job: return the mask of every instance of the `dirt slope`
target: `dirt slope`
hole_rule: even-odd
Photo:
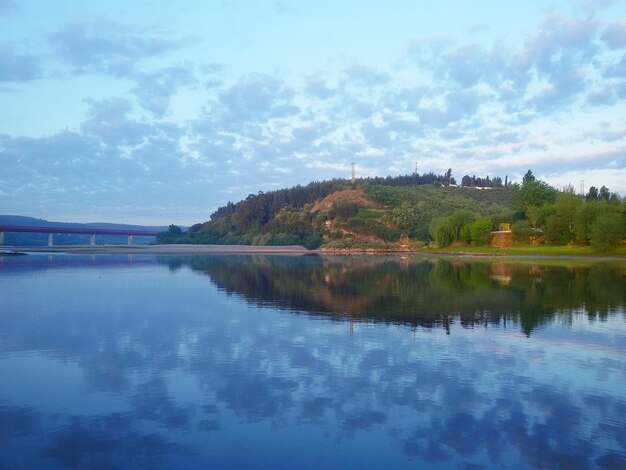
[[[332,193],[322,200],[317,203],[312,207],[311,212],[317,212],[321,210],[330,210],[336,201],[343,200],[353,201],[361,207],[376,207],[377,205],[370,199],[366,195],[361,189],[347,189]]]

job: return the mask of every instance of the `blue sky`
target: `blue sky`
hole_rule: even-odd
[[[67,221],[190,224],[206,220],[217,207],[254,193],[337,177],[349,177],[353,161],[359,176],[381,176],[452,169],[458,181],[465,174],[500,176],[519,181],[527,169],[556,187],[602,185],[626,195],[626,1],[576,0],[563,2],[453,1],[109,1],[105,2],[0,0],[0,212]]]

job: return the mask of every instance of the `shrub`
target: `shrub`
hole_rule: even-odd
[[[326,244],[326,248],[339,249],[350,248],[354,245],[352,240],[337,240]]]
[[[473,222],[467,226],[469,229],[471,240],[471,242],[477,245],[482,245],[489,242],[489,238],[492,228],[492,223],[490,219],[478,219]]]
[[[330,238],[334,240],[339,240],[343,238],[343,234],[341,230],[335,230],[330,233]]]
[[[443,248],[451,244],[455,240],[454,227],[453,222],[447,217],[434,219],[430,227],[430,233],[433,238],[439,247]]]
[[[301,237],[295,234],[285,233],[278,233],[274,235],[271,244],[275,246],[282,246],[299,245],[303,243]]]
[[[462,227],[460,233],[460,239],[468,243],[470,243],[472,240],[471,225],[473,224],[467,224]]]
[[[574,224],[575,234],[577,239],[583,241],[588,241],[590,237],[592,226],[599,216],[610,214],[620,214],[620,209],[603,201],[591,200],[577,208],[575,213]]]
[[[449,216],[452,225],[453,235],[453,241],[462,239],[461,235],[461,231],[464,225],[468,225],[474,221],[477,216],[474,212],[467,210],[456,210],[453,214]]]
[[[624,230],[623,216],[619,214],[608,214],[599,216],[591,226],[590,241],[593,248],[600,253],[604,253],[621,244],[623,238]]]
[[[567,223],[560,213],[556,213],[546,218],[544,229],[545,236],[548,242],[552,243],[567,244],[571,239]]]
[[[372,219],[376,218],[379,214],[375,211],[367,208],[359,208],[357,212],[356,217],[363,219]]]
[[[312,234],[307,236],[302,239],[302,246],[303,246],[308,249],[316,249],[320,247],[323,241],[322,237],[316,234]]]
[[[530,237],[534,232],[533,228],[531,226],[530,222],[526,220],[520,220],[512,224],[512,228],[511,228],[514,240],[520,242],[528,242]]]
[[[157,236],[156,242],[162,244],[169,244],[180,243],[183,236],[183,233],[181,228],[173,224],[169,226],[168,231],[164,232],[160,232]]]
[[[335,201],[333,207],[335,215],[340,218],[344,219],[348,219],[353,216],[357,214],[359,207],[357,203],[353,201],[342,199],[338,199],[340,200]]]
[[[463,227],[470,225],[476,219],[477,215],[471,211],[465,210],[457,210],[451,216],[436,219],[431,222],[430,228],[430,232],[439,247],[444,247],[449,245],[456,240],[462,240],[471,241],[471,232]]]
[[[418,240],[422,242],[428,242],[432,240],[429,230],[428,225],[421,225],[409,232],[409,236],[413,239]]]
[[[375,230],[375,237],[380,238],[386,242],[396,241],[400,238],[401,234],[398,230],[391,228],[381,224],[378,224]]]
[[[367,234],[371,235],[379,224],[379,222],[373,220],[354,218],[347,220],[346,225],[349,229],[358,233]]]

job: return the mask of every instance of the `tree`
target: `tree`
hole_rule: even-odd
[[[546,239],[549,243],[567,244],[571,239],[570,231],[568,229],[567,220],[558,212],[556,212],[548,217],[547,218],[544,227],[544,232]]]
[[[586,196],[586,200],[588,201],[593,200],[597,200],[599,196],[598,191],[598,190],[595,186],[591,186],[587,195]]]
[[[433,238],[439,247],[442,248],[447,246],[451,244],[454,240],[454,230],[453,225],[449,217],[442,217],[444,218],[439,218],[432,221],[430,227],[430,233]]]
[[[526,212],[526,217],[534,231],[537,235],[545,225],[548,218],[554,214],[554,204],[545,204],[541,206],[529,206]]]
[[[610,204],[615,206],[619,207],[621,201],[620,196],[616,193],[611,193],[611,195],[609,201]]]
[[[514,190],[513,201],[522,213],[527,214],[529,207],[538,207],[547,203],[552,203],[556,200],[557,192],[556,190],[543,181],[534,179],[531,172],[530,178],[527,178],[528,174],[524,177],[525,180],[522,186]]]
[[[169,226],[168,231],[160,232],[157,236],[157,242],[159,243],[166,244],[179,243],[180,239],[183,235],[182,229],[178,226],[173,224]]]
[[[599,200],[590,200],[586,203],[579,206],[576,210],[574,221],[574,228],[577,240],[584,241],[590,241],[592,227],[596,220],[601,216],[609,214],[620,214],[620,209],[612,204],[608,204],[603,200]]]
[[[555,213],[546,220],[546,236],[550,242],[559,242],[564,244],[575,239],[576,237],[575,223],[577,210],[582,204],[581,198],[575,194],[572,187],[570,190],[559,194],[557,202],[554,206]]]
[[[603,185],[600,189],[599,194],[599,198],[606,200],[608,202],[611,194],[609,190],[606,186]]]
[[[576,193],[576,191],[574,187],[571,183],[569,183],[563,187],[562,192],[563,193],[565,193],[575,195]]]
[[[456,210],[453,214],[449,216],[451,222],[451,226],[453,231],[453,240],[461,240],[461,232],[464,226],[471,224],[477,217],[477,214],[471,211],[467,210]]]
[[[526,184],[527,183],[536,181],[536,179],[531,170],[529,169],[525,175],[524,176],[522,182],[522,184]]]
[[[523,242],[528,242],[529,238],[534,232],[534,231],[530,224],[529,220],[520,220],[515,222],[512,226],[512,231],[513,237],[516,241]]]
[[[618,214],[606,214],[597,218],[597,219],[592,226],[590,236],[590,241],[593,248],[599,252],[602,253],[606,252],[622,243],[624,229],[623,226],[623,217]]]
[[[474,221],[467,226],[469,229],[470,234],[471,242],[476,245],[482,245],[488,242],[489,238],[492,228],[492,224],[490,220],[485,218],[479,218]]]
[[[182,230],[179,226],[172,224],[171,224],[168,229],[168,235],[178,236],[182,234]]]
[[[471,241],[471,233],[465,227],[469,225],[476,219],[477,215],[471,211],[465,210],[457,210],[452,215],[436,219],[431,222],[430,229],[431,235],[439,247],[444,247],[449,245],[455,241],[469,238]]]

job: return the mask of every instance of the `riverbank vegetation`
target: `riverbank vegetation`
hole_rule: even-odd
[[[390,251],[405,250],[447,250],[476,252],[480,249],[513,252],[532,246],[534,251],[560,246],[586,248],[578,250],[571,248],[569,252],[620,253],[626,229],[626,202],[603,185],[599,190],[592,186],[585,196],[577,195],[571,186],[558,190],[537,179],[529,169],[520,184],[510,183],[508,179],[481,177],[465,175],[458,186],[449,169],[443,176],[431,173],[382,178],[366,178],[353,181],[338,179],[264,193],[252,194],[236,204],[230,202],[213,213],[208,221],[194,225],[186,233],[175,226],[159,235],[158,243],[221,244],[236,245],[301,245],[309,249]],[[492,233],[499,230],[511,231],[510,243],[503,248],[491,248]]]

